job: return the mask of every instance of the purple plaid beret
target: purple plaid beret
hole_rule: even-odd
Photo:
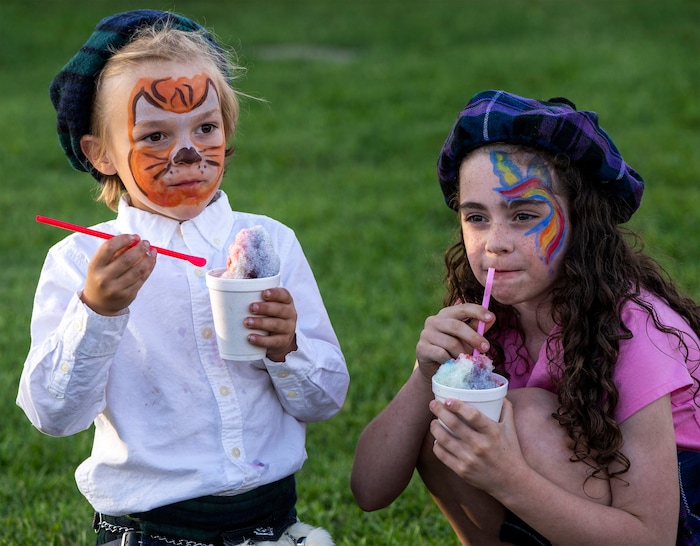
[[[626,222],[639,207],[644,189],[644,183],[640,175],[624,162],[617,148],[608,135],[598,124],[598,118],[595,112],[577,110],[571,102],[562,98],[539,101],[522,97],[502,91],[487,90],[475,95],[460,113],[440,153],[437,166],[438,177],[446,204],[456,210],[456,204],[453,199],[458,189],[458,175],[461,162],[468,152],[486,144],[500,142],[529,145],[558,154],[565,154],[583,173],[599,182],[606,193],[622,202],[620,222]]]
[[[57,128],[59,141],[70,163],[75,169],[89,173],[100,182],[103,176],[90,163],[80,148],[80,138],[90,132],[90,119],[97,77],[113,54],[132,40],[136,32],[142,27],[169,24],[174,28],[185,32],[204,31],[206,37],[216,52],[221,54],[222,50],[217,41],[196,22],[175,13],[144,9],[115,14],[101,20],[87,41],[50,83],[50,98],[57,112]],[[226,66],[221,66],[222,73],[227,74]]]

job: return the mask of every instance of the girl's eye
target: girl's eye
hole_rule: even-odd
[[[486,219],[483,215],[479,214],[468,214],[464,216],[464,221],[468,223],[481,223],[486,221]]]
[[[515,220],[520,222],[524,222],[529,221],[537,217],[536,215],[531,213],[525,212],[518,212],[514,217]]]

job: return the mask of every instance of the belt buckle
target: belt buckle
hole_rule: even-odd
[[[142,546],[143,542],[142,541],[143,534],[139,531],[127,531],[122,535],[121,540],[120,546]]]

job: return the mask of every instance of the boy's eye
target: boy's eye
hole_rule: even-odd
[[[165,138],[165,134],[158,132],[157,133],[153,133],[146,136],[145,140],[152,142],[159,142]]]
[[[209,123],[207,124],[203,124],[200,129],[202,133],[207,134],[212,132],[216,129],[216,125]]]

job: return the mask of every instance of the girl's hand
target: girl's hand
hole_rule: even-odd
[[[431,316],[426,320],[416,348],[417,361],[423,374],[429,380],[440,365],[451,358],[455,358],[461,353],[471,354],[477,347],[481,352],[485,352],[489,349],[488,341],[477,333],[476,329],[479,320],[485,321],[485,331],[494,323],[495,317],[482,306],[477,304],[459,304],[442,309],[436,316]]]
[[[452,433],[448,432],[437,419],[433,420],[430,428],[435,440],[433,451],[437,458],[464,480],[473,486],[480,489],[497,498],[513,484],[512,475],[524,476],[530,469],[523,455],[517,435],[513,415],[513,407],[507,397],[504,401],[500,422],[496,423],[465,402],[452,399],[446,400],[444,404],[434,400],[430,404],[431,411],[445,423]]]
[[[281,362],[285,360],[287,354],[296,350],[296,330],[297,314],[292,296],[285,288],[278,287],[262,291],[263,302],[256,302],[250,305],[250,312],[254,315],[260,315],[245,318],[246,327],[265,331],[270,334],[266,336],[252,333],[247,337],[251,344],[267,348],[267,358],[274,361]]]
[[[81,295],[81,300],[96,313],[108,316],[115,316],[128,307],[135,299],[139,290],[150,275],[155,265],[157,252],[151,248],[148,241],[142,241],[138,235],[129,235],[125,234],[116,236],[108,240],[99,247],[89,264],[85,286]]]

